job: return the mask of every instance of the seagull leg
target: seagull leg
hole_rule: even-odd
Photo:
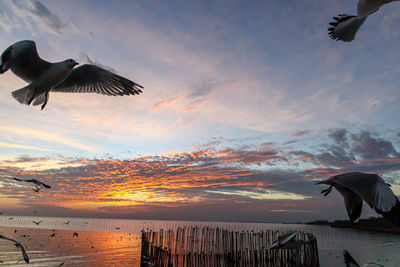
[[[333,185],[330,185],[328,188],[321,191],[321,194],[324,194],[324,196],[328,195],[331,191],[333,187]]]
[[[27,103],[28,106],[31,104],[35,97],[36,93],[36,87],[33,91],[32,97],[30,99]]]
[[[49,97],[49,93],[46,93],[45,97],[45,101],[43,105],[41,106],[41,110],[45,109],[44,108],[47,104]]]

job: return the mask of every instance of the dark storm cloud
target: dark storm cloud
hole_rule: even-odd
[[[399,153],[396,150],[391,142],[384,139],[380,137],[375,137],[369,132],[365,131],[358,134],[352,134],[351,136],[353,143],[353,150],[354,154],[364,159],[382,158],[391,157],[399,157]]]

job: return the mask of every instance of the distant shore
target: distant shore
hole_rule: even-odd
[[[400,234],[400,229],[396,227],[389,222],[383,218],[370,217],[369,219],[360,219],[355,225],[351,225],[350,221],[342,220],[336,220],[332,222],[325,220],[316,220],[305,224],[309,225],[325,225],[336,228],[348,228],[375,232],[379,232],[395,234]]]

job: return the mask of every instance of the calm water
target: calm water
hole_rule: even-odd
[[[231,223],[207,222],[159,221],[137,220],[89,219],[29,217],[12,216],[12,221],[8,216],[0,216],[0,230],[4,235],[16,239],[25,245],[34,266],[56,266],[65,260],[64,266],[140,266],[140,230],[145,229],[155,230],[181,227],[187,225],[203,225],[224,227],[233,230],[283,230],[296,229],[314,234],[318,238],[319,253],[321,266],[343,266],[342,249],[348,249],[355,259],[361,263],[374,261],[389,266],[400,266],[400,235],[396,235],[347,229],[339,229],[322,226],[317,226],[282,224]],[[0,250],[3,252],[0,257],[3,262],[0,266],[22,266],[23,262],[16,263],[21,257],[20,252],[14,246],[10,246],[10,242],[0,240]],[[42,220],[44,221],[38,226],[31,222]],[[79,232],[78,238],[72,236],[73,232]],[[50,233],[56,233],[55,237],[50,237]],[[15,228],[18,233],[13,233]],[[70,221],[69,225],[64,223]]]

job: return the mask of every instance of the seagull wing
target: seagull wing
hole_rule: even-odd
[[[40,58],[37,51],[35,41],[25,40],[16,43],[12,45],[5,50],[1,56],[1,65],[0,73],[3,73],[9,69],[15,74],[27,82],[31,82],[40,76],[44,72],[49,69],[53,64]]]
[[[344,262],[346,265],[346,267],[360,267],[360,266],[350,254],[347,250],[344,250],[343,253],[344,258]]]
[[[362,203],[363,201],[360,196],[349,189],[336,183],[335,185],[334,185],[338,192],[343,196],[345,204],[346,209],[349,217],[352,223],[360,217],[362,210]]]
[[[299,232],[295,230],[290,232],[289,232],[283,235],[279,236],[279,244],[282,245],[286,244],[287,243],[295,237],[298,233]]]
[[[385,218],[389,219],[392,223],[400,225],[400,205],[399,201],[390,188],[381,177],[375,174],[355,173],[350,173],[348,174],[340,175],[334,180],[339,184],[353,191],[359,195],[371,208],[375,209],[378,214],[382,214]]]
[[[29,263],[29,258],[22,244],[15,240],[2,235],[0,235],[0,239],[3,239],[14,242],[15,246],[21,249],[23,256],[24,259],[26,263]]]
[[[44,183],[39,181],[42,186],[49,189],[52,187]]]
[[[25,250],[25,249],[21,243],[17,242],[15,243],[16,247],[19,247],[21,250],[24,260],[28,265],[29,262],[29,258]]]
[[[86,64],[74,69],[67,79],[51,91],[56,92],[85,93],[95,93],[113,96],[121,95],[133,95],[141,93],[142,86],[134,82],[109,71],[94,65]]]

